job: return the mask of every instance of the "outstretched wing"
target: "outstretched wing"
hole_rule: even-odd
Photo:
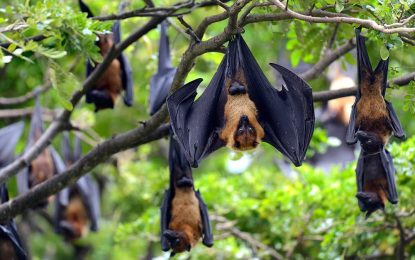
[[[270,65],[281,74],[286,84],[286,89],[279,91],[272,87],[257,63],[250,50],[241,36],[237,35],[235,40],[230,42],[228,51],[229,57],[228,62],[230,72],[233,74],[242,69],[247,80],[249,97],[255,104],[258,111],[259,121],[265,132],[265,136],[264,140],[272,145],[291,160],[297,166],[301,165],[310,141],[314,128],[314,112],[311,88],[300,78],[295,74],[282,66],[275,64]]]
[[[223,87],[225,70],[225,63],[223,60],[215,75],[210,83],[199,99],[195,100],[197,88],[202,79],[195,80],[185,85],[167,98],[167,104],[171,120],[172,129],[178,140],[188,161],[192,167],[197,167],[201,158],[205,156],[224,145],[224,144],[219,138],[218,129],[222,128],[224,123],[224,106],[226,102],[226,94]]]

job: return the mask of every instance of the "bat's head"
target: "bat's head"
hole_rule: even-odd
[[[163,232],[163,235],[167,240],[170,245],[171,249],[172,247],[173,252],[178,253],[186,251],[190,251],[191,247],[190,241],[185,233],[180,231],[171,230],[167,230]]]
[[[384,204],[382,200],[378,195],[377,193],[371,192],[359,192],[356,194],[356,198],[360,201],[359,202],[363,204],[363,211],[366,211],[366,219],[375,211],[379,209],[384,210]]]
[[[242,150],[242,151],[256,148],[259,144],[257,140],[257,132],[255,128],[251,123],[247,115],[242,115],[240,118],[239,122],[233,137],[234,141],[233,148],[237,150]]]
[[[355,133],[356,137],[359,141],[362,148],[365,152],[377,152],[382,149],[383,145],[383,143],[380,137],[376,134],[372,132],[359,131]]]

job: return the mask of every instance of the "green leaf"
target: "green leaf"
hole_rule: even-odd
[[[57,95],[59,103],[67,110],[71,111],[73,110],[73,106],[71,102],[70,102],[64,98],[59,94],[59,91],[57,91],[58,95]]]
[[[344,7],[344,0],[336,0],[335,8],[336,12],[341,13],[343,11]]]
[[[389,57],[389,51],[386,47],[385,45],[382,45],[380,49],[380,55],[383,60],[387,60]]]

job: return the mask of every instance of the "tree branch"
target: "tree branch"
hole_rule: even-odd
[[[16,97],[0,97],[0,105],[15,105],[20,104],[32,99],[36,96],[42,93],[46,92],[51,88],[51,84],[46,84],[45,86],[36,88],[36,89],[22,96]]]
[[[401,33],[415,33],[415,28],[399,27],[392,28],[388,28],[389,25],[380,25],[372,20],[362,19],[349,16],[341,14],[337,14],[331,13],[335,16],[317,17],[296,12],[285,8],[285,5],[278,0],[268,0],[276,6],[284,13],[285,13],[290,17],[296,19],[301,20],[312,23],[338,23],[357,24],[361,26],[369,29],[373,29],[386,34]],[[325,13],[329,13],[331,12],[327,12]]]
[[[157,114],[148,122],[146,127],[140,127],[125,133],[118,135],[99,144],[95,147],[83,157],[63,172],[44,182],[34,187],[26,193],[8,201],[8,202],[0,205],[0,222],[10,219],[23,212],[27,209],[29,205],[34,205],[40,201],[58,192],[67,186],[75,183],[81,177],[87,173],[100,163],[108,159],[112,154],[146,143],[159,139],[169,133],[169,125],[165,124],[158,128],[157,126],[163,119]]]
[[[342,56],[350,51],[355,48],[356,44],[354,39],[352,39],[338,48],[336,50],[332,51],[318,62],[312,67],[308,70],[300,75],[304,80],[310,80],[315,78],[319,76],[331,63],[335,61]]]
[[[349,96],[354,96],[356,93],[357,89],[356,87],[352,87],[350,88],[346,88],[337,90],[333,90],[314,92],[313,94],[313,98],[315,102],[319,102]],[[403,86],[408,85],[411,81],[415,81],[415,72],[413,72],[406,75],[393,79],[390,81],[388,81],[387,86],[389,87],[390,84],[398,85],[399,86]]]
[[[17,174],[22,169],[30,164],[52,141],[55,136],[62,131],[65,130],[72,111],[65,110],[61,114],[55,121],[53,121],[40,138],[36,141],[34,145],[27,150],[23,155],[8,165],[0,169],[0,184],[5,182],[9,178]],[[114,59],[121,54],[123,50],[140,38],[148,32],[156,27],[159,23],[165,19],[165,17],[154,17],[143,26],[133,33],[128,38],[111,49],[109,53],[84,82],[82,89],[74,93],[70,101],[73,104],[74,108],[86,92],[90,89],[106,70]]]

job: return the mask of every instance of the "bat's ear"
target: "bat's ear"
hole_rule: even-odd
[[[189,253],[191,249],[191,245],[189,244],[186,249]]]

